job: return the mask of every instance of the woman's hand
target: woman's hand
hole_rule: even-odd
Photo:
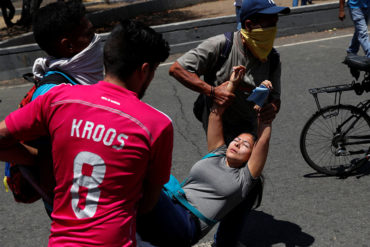
[[[213,101],[217,106],[222,107],[226,107],[230,105],[234,99],[235,98],[235,94],[234,93],[229,91],[228,88],[228,86],[229,82],[227,81],[218,86],[214,88],[214,92]]]
[[[227,89],[231,92],[233,92],[237,87],[242,80],[245,74],[246,69],[245,66],[239,65],[240,66],[235,66],[233,67],[233,71],[230,77],[230,81],[229,81]]]
[[[272,89],[273,91],[273,87],[271,81],[267,80],[265,80],[260,84],[263,85],[271,91]]]
[[[271,124],[273,120],[274,120],[276,116],[276,112],[274,107],[271,103],[267,103],[269,104],[266,104],[261,108],[257,111],[257,116],[259,123],[267,124]]]
[[[269,89],[270,93],[273,89],[273,87],[271,81],[267,80],[263,81],[260,85],[264,85],[265,87]],[[260,107],[260,106],[256,104],[254,107],[254,109],[258,114],[261,111],[262,107]]]
[[[235,97],[234,91],[242,80],[245,74],[245,72],[246,68],[244,66],[240,65],[239,66],[235,66],[233,67],[233,71],[230,77],[230,80],[225,82],[218,86],[214,88],[214,103],[215,103],[220,107],[225,107],[229,106],[234,99]]]

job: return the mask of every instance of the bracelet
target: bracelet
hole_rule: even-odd
[[[214,98],[215,94],[214,93],[214,86],[211,86],[211,90],[210,95],[211,98]]]

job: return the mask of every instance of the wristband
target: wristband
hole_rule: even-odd
[[[214,98],[215,94],[214,93],[214,86],[211,86],[211,90],[210,95],[211,98]]]

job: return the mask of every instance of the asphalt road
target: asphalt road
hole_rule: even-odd
[[[278,39],[276,45],[281,54],[283,64],[282,83],[282,109],[273,125],[273,132],[268,161],[264,172],[266,182],[262,206],[250,214],[242,242],[249,246],[370,246],[370,167],[365,167],[359,174],[342,179],[322,176],[314,172],[304,161],[299,150],[299,134],[309,116],[315,112],[314,100],[308,92],[308,88],[347,83],[352,81],[348,68],[342,63],[352,30],[340,30]],[[192,103],[197,96],[167,75],[170,63],[160,66],[144,100],[166,113],[172,118],[175,129],[175,135],[173,163],[173,174],[181,180],[185,178],[193,163],[206,153],[205,137],[200,124],[192,115]],[[0,246],[6,247],[15,246],[47,246],[50,222],[40,202],[29,205],[18,204],[14,202],[10,193],[6,193],[1,188],[0,193]],[[0,119],[12,111],[28,89],[28,86],[0,87]],[[370,94],[359,97],[352,92],[345,92],[342,97],[343,103],[355,103],[362,99],[368,98]],[[328,105],[333,99],[330,95],[324,95],[323,102]],[[201,242],[211,241],[212,234],[208,234]]]

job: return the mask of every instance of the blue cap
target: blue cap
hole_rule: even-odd
[[[240,19],[242,23],[249,17],[257,13],[264,14],[276,14],[281,13],[286,14],[290,13],[290,9],[289,7],[285,7],[277,6],[276,5],[273,0],[243,0],[243,1],[240,13]]]

